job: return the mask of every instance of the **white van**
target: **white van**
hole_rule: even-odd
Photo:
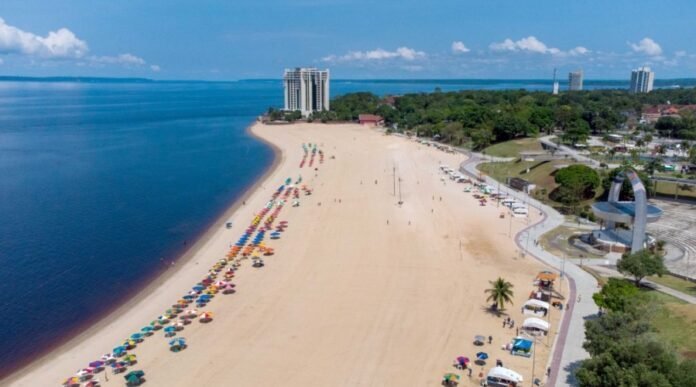
[[[526,207],[518,207],[513,209],[513,214],[515,215],[519,215],[524,216],[528,215],[528,208]]]
[[[511,198],[506,198],[502,200],[501,199],[501,204],[502,204],[509,207],[511,204],[516,202],[515,199]]]

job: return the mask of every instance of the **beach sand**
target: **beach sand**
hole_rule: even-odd
[[[478,373],[490,369],[499,360],[531,381],[533,359],[513,356],[500,348],[515,336],[515,329],[502,328],[503,317],[489,313],[484,289],[499,276],[515,284],[514,305],[507,306],[507,313],[520,326],[524,318],[519,309],[533,289],[532,281],[537,272],[546,268],[530,257],[522,257],[510,236],[538,218],[499,218],[504,207],[482,206],[456,182],[440,180],[439,162],[456,168],[465,158],[354,124],[333,125],[305,124],[270,126],[255,124],[251,131],[281,149],[281,160],[233,214],[234,226],[227,230],[221,221],[191,253],[192,257],[160,279],[145,293],[76,339],[0,383],[16,386],[56,386],[90,361],[95,360],[162,313],[199,281],[216,261],[222,257],[285,178],[302,176],[314,195],[301,197],[301,207],[284,206],[279,218],[291,224],[280,240],[266,243],[277,250],[262,269],[254,269],[246,260],[235,278],[237,294],[216,296],[207,309],[216,315],[210,324],[193,323],[178,335],[187,338],[188,349],[173,354],[160,331],[133,350],[140,362],[128,370],[143,369],[149,386],[249,386],[268,385],[301,386],[437,386],[445,372],[460,373],[463,386],[478,384]],[[471,382],[466,373],[452,367],[453,360],[460,355],[471,357],[481,350],[491,355],[485,367],[475,366]],[[301,143],[318,143],[325,154],[325,163],[300,169]],[[554,334],[540,339],[536,354],[536,377],[543,376]],[[96,375],[104,386],[124,385],[123,376],[109,373],[107,383],[103,372]],[[493,343],[478,347],[471,342],[475,334],[493,335]],[[551,315],[552,333],[557,331],[560,314],[554,310]],[[399,182],[403,204],[398,206],[399,184],[394,195],[394,171]]]

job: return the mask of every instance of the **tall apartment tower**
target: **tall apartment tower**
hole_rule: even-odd
[[[632,71],[630,85],[630,92],[635,93],[648,93],[653,90],[653,86],[655,73],[651,71],[650,67],[641,67]]]
[[[285,69],[284,76],[284,110],[289,111],[300,111],[305,118],[315,111],[329,110],[329,100],[330,96],[329,83],[329,70],[319,70],[315,68],[297,68],[293,69]]]
[[[572,91],[579,91],[583,89],[583,72],[582,70],[578,70],[569,73],[569,90]]]

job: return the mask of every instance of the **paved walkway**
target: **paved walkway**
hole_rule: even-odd
[[[570,292],[567,300],[568,306],[564,311],[549,366],[552,371],[544,385],[549,386],[578,385],[573,373],[581,361],[590,355],[581,347],[584,341],[584,321],[597,315],[598,309],[592,301],[592,294],[597,291],[597,280],[572,262],[564,261],[535,245],[533,241],[538,239],[545,233],[565,222],[565,217],[552,208],[541,203],[525,194],[501,185],[500,190],[521,201],[527,203],[528,207],[538,209],[543,217],[539,223],[531,225],[516,235],[516,241],[518,248],[561,273],[563,279],[568,280]],[[482,160],[481,155],[476,153],[469,153],[470,158],[460,166],[460,171],[478,179],[480,174],[476,167]],[[498,182],[487,176],[485,181],[492,186],[498,186]]]
[[[555,148],[559,151],[570,156],[572,158],[579,162],[588,164],[594,168],[599,168],[601,163],[589,157],[582,155],[576,150],[564,145],[555,144],[551,139],[558,136],[554,135],[548,135],[540,138],[540,142],[546,147],[550,147]]]

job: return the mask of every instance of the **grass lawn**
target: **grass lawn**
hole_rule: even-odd
[[[519,157],[519,152],[526,151],[542,151],[543,149],[537,138],[522,138],[499,143],[485,148],[484,153],[488,155],[500,157]]]
[[[677,187],[676,183],[670,182],[665,182],[659,181],[655,183],[656,193],[663,195],[668,195],[674,197],[676,190],[679,197],[685,197],[696,198],[696,187],[692,187],[692,190],[685,190]]]
[[[534,197],[543,201],[548,201],[548,194],[554,190],[557,186],[553,174],[556,170],[555,165],[569,165],[570,163],[563,160],[556,160],[548,162],[533,161],[493,162],[479,164],[478,169],[502,183],[506,183],[508,177],[519,177],[531,182],[537,186],[534,192]],[[530,169],[528,174],[526,169]],[[541,194],[545,191],[545,194]]]
[[[696,296],[696,283],[689,281],[667,274],[661,277],[655,276],[648,277],[649,280],[659,284],[673,289],[689,295]]]
[[[658,336],[675,347],[681,356],[691,358],[696,358],[696,305],[686,303],[682,301],[660,292],[652,290],[645,290],[656,303],[657,307],[652,314],[652,321],[653,325],[657,331]]]

